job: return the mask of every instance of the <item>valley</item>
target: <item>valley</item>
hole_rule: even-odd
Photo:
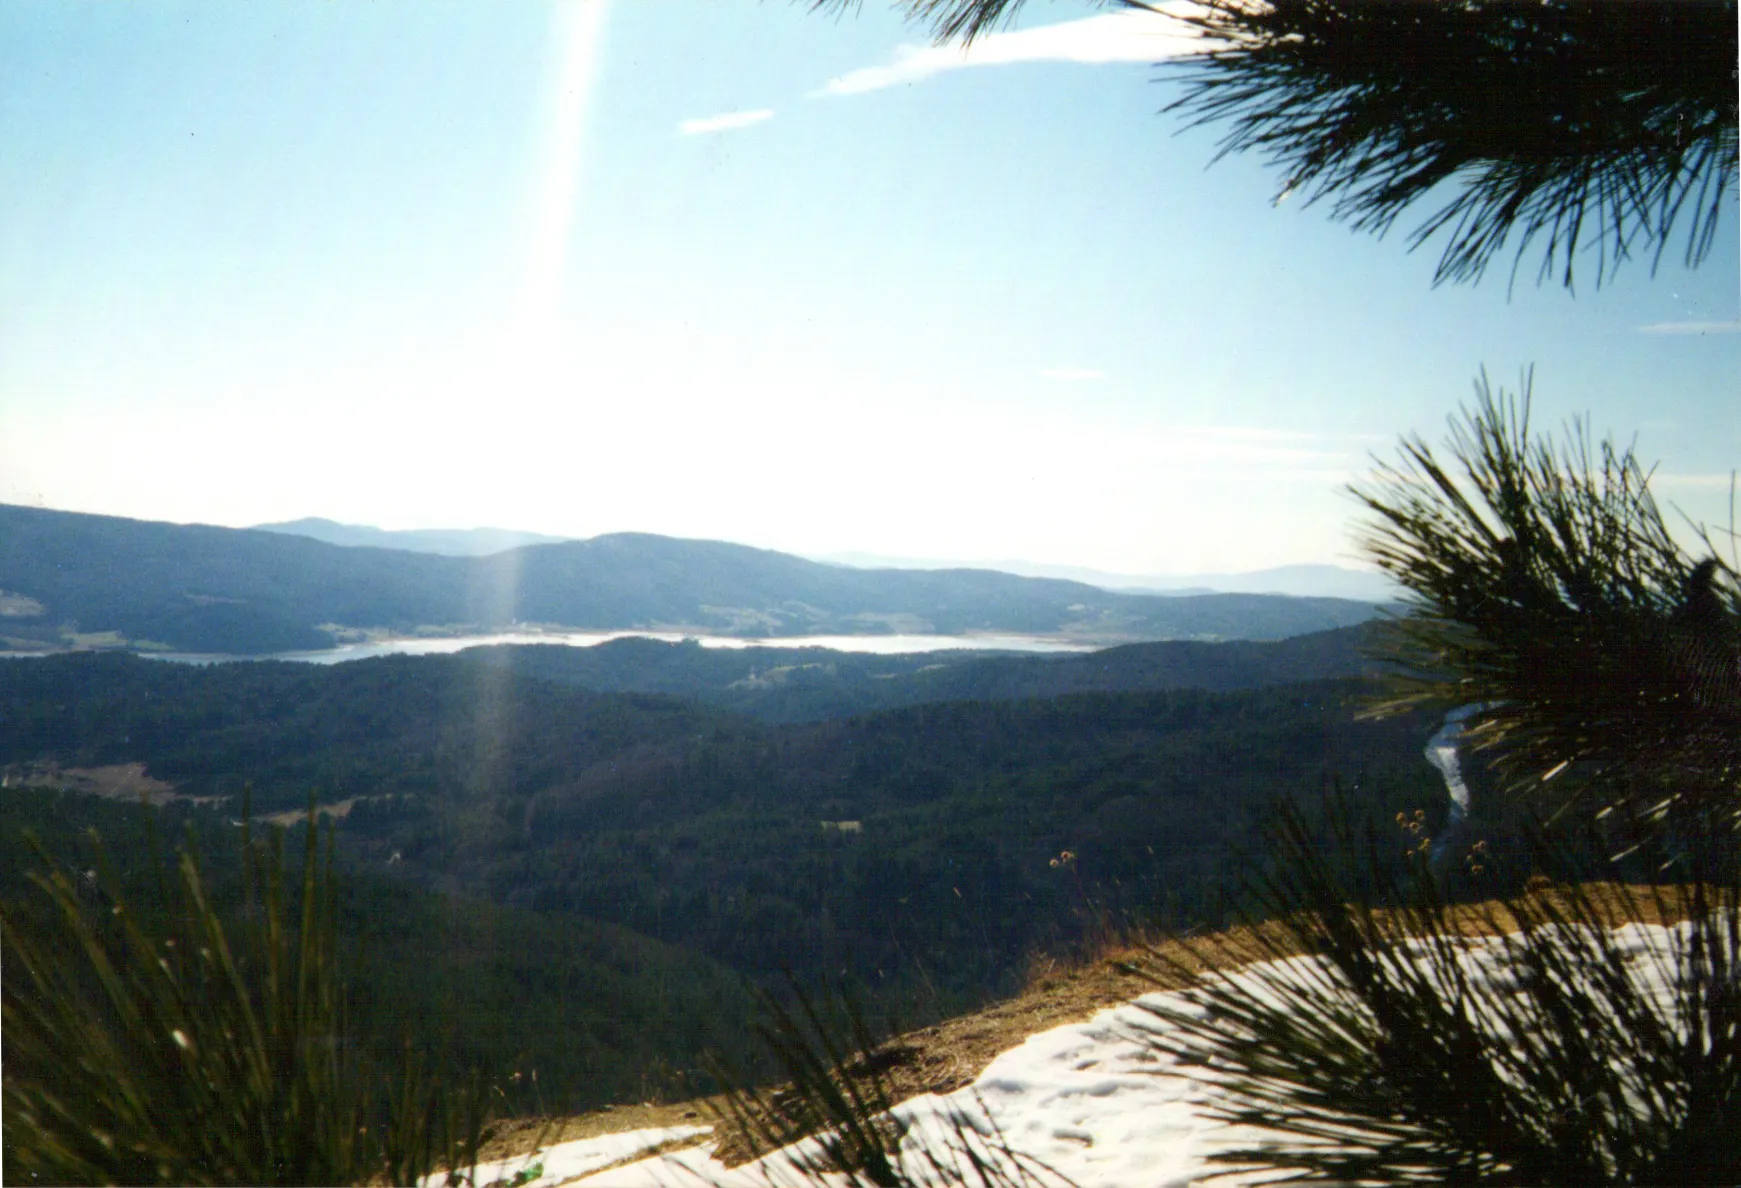
[[[1734,382],[1741,369],[1737,0],[1209,0],[1030,4],[1023,0],[340,1],[275,4],[0,4],[0,1181],[37,1184],[339,1184],[471,1188],[1325,1184],[1741,1184],[1741,586]]]
[[[382,1044],[396,1025],[460,1040],[452,1059],[540,1069],[542,1092],[569,1109],[603,1105],[651,1070],[705,1088],[709,1051],[755,1070],[766,1055],[729,1026],[736,1008],[696,1010],[702,999],[847,985],[881,1014],[922,1025],[1019,990],[1037,955],[1084,952],[1122,928],[1185,927],[1220,921],[1278,795],[1311,802],[1337,778],[1372,812],[1441,808],[1443,785],[1421,754],[1426,722],[1359,723],[1361,628],[1274,642],[1147,643],[1080,655],[881,655],[809,649],[721,649],[632,638],[581,649],[526,645],[317,665],[262,661],[190,666],[110,653],[0,660],[0,831],[12,870],[28,867],[21,831],[33,828],[62,860],[84,866],[79,830],[92,824],[140,875],[149,868],[142,812],[166,840],[188,830],[212,856],[244,803],[260,822],[296,823],[314,798],[346,872],[362,1026]],[[539,1044],[513,1024],[529,994],[537,999]],[[158,808],[125,804],[115,794],[143,789]],[[436,983],[410,972],[426,963],[446,971]]]

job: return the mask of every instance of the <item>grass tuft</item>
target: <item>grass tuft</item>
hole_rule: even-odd
[[[35,846],[42,868],[29,877],[41,895],[40,910],[0,909],[7,972],[0,1009],[5,1051],[3,1098],[6,1165],[15,1178],[40,1183],[302,1184],[413,1183],[437,1169],[471,1165],[486,1131],[488,1098],[477,1083],[453,1092],[410,1053],[396,1075],[384,1077],[346,1032],[343,986],[336,960],[335,876],[331,832],[322,857],[311,807],[296,881],[286,880],[282,831],[273,830],[264,845],[242,826],[243,889],[239,913],[221,911],[190,848],[178,851],[173,878],[159,878],[159,922],[128,902],[96,831],[94,878],[80,878]]]

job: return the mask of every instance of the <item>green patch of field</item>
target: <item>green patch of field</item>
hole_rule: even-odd
[[[115,630],[97,632],[79,632],[63,631],[60,638],[67,646],[80,649],[95,649],[124,648],[130,645],[128,639]]]
[[[0,617],[13,618],[26,618],[39,616],[45,613],[46,608],[41,602],[21,594],[0,590]]]

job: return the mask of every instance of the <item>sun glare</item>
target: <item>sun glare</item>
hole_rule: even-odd
[[[597,82],[609,0],[564,0],[551,9],[546,85],[539,97],[541,136],[529,197],[520,306],[508,337],[522,363],[548,363],[554,360],[553,344],[570,261],[569,250],[578,209],[583,200],[589,113]]]

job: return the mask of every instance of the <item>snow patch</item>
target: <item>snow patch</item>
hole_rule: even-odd
[[[981,1136],[999,1136],[1010,1148],[1083,1188],[1118,1188],[1133,1184],[1178,1188],[1194,1185],[1253,1185],[1277,1179],[1276,1171],[1232,1173],[1212,1159],[1218,1152],[1255,1146],[1274,1136],[1256,1128],[1227,1125],[1206,1116],[1218,1089],[1214,1072],[1184,1066],[1153,1043],[1172,1027],[1150,1008],[1197,1014],[1189,990],[1150,994],[1076,1024],[1041,1032],[993,1060],[971,1087],[948,1095],[928,1095],[903,1102],[893,1112],[906,1128],[903,1150],[914,1157],[921,1149],[942,1150],[964,1127]],[[754,1188],[844,1183],[840,1177],[817,1177],[802,1170],[819,1149],[809,1139],[751,1164],[728,1170],[705,1145],[621,1166],[580,1181],[589,1188]],[[1673,1013],[1673,955],[1688,939],[1687,925],[1670,928],[1632,923],[1610,934],[1628,975],[1652,996],[1665,1019]],[[1304,957],[1254,964],[1231,976],[1235,982],[1267,998],[1282,985],[1324,978],[1324,969]],[[1469,976],[1513,993],[1520,989],[1498,939],[1472,938],[1460,958]],[[923,1168],[923,1158],[909,1158],[908,1171]],[[921,1182],[942,1182],[920,1173]]]
[[[535,1170],[540,1173],[518,1181],[520,1188],[549,1188],[643,1155],[669,1143],[708,1133],[711,1128],[702,1126],[680,1126],[637,1130],[560,1143],[529,1154],[477,1166],[465,1180],[468,1185],[483,1188],[500,1181],[514,1184],[516,1177]],[[446,1173],[438,1173],[421,1181],[420,1188],[439,1188],[446,1183]]]

